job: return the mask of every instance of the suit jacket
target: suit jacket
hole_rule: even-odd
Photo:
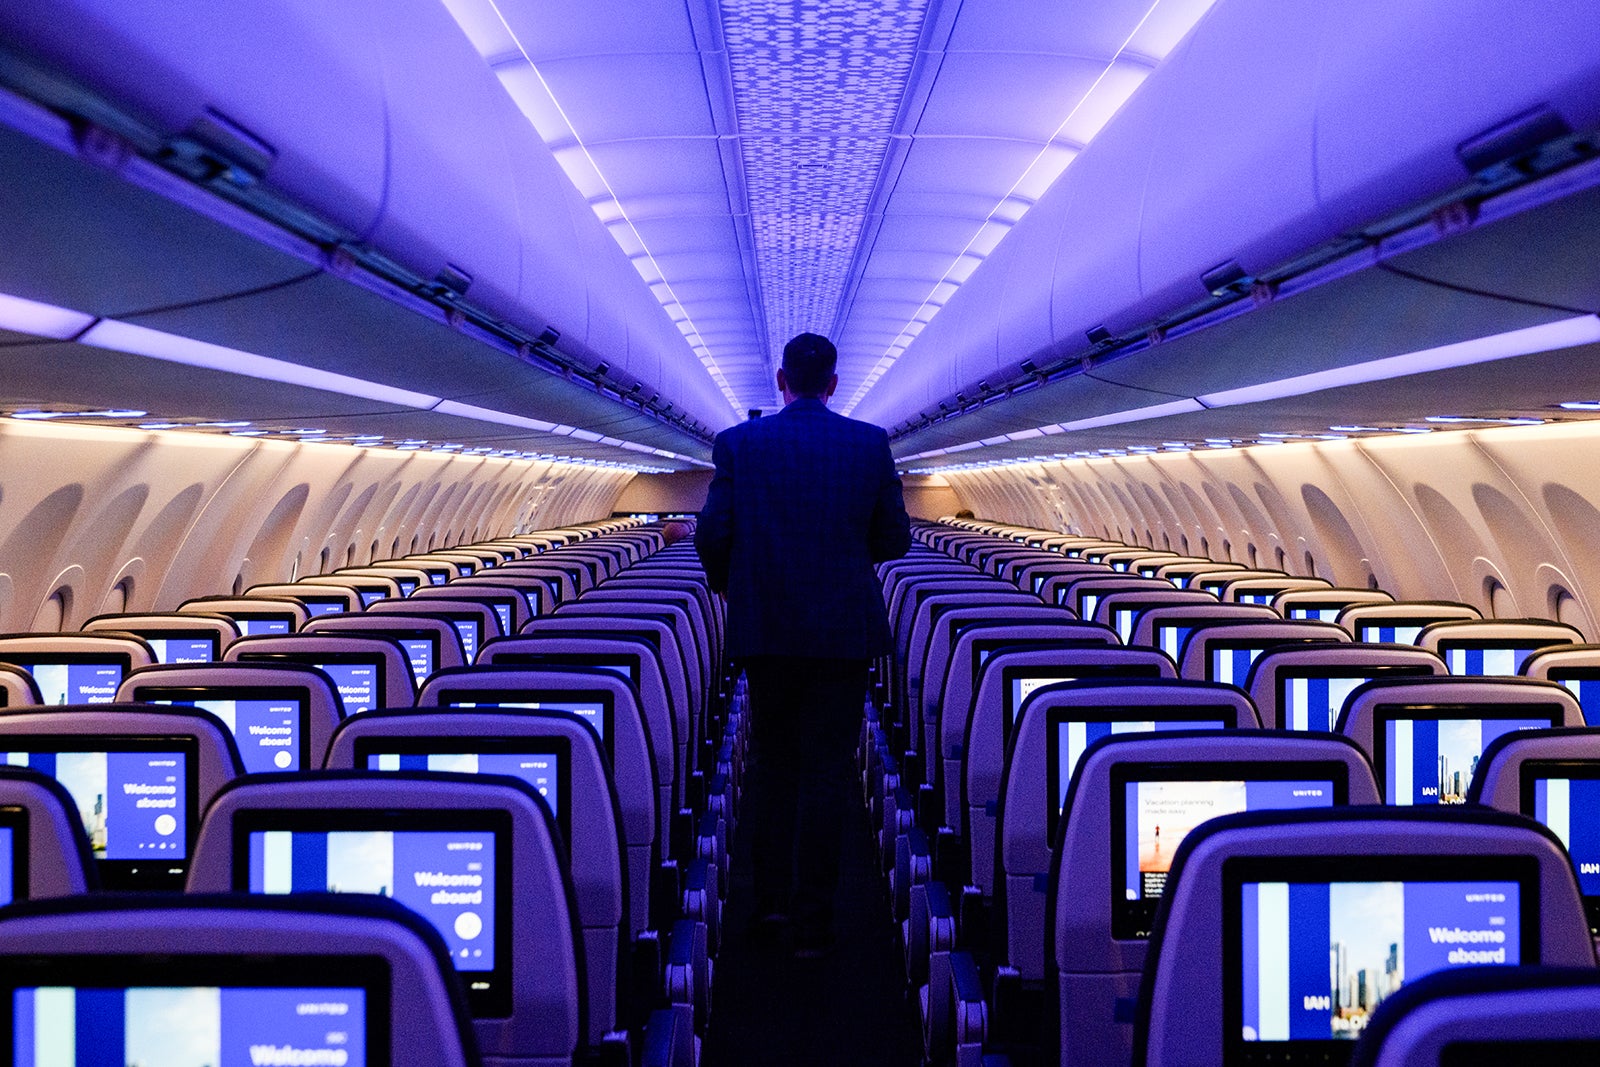
[[[887,653],[892,647],[884,603],[873,563],[903,556],[910,544],[909,521],[884,429],[830,412],[821,400],[801,398],[775,414],[736,425],[719,434],[714,445],[715,474],[696,529],[695,544],[713,590],[727,592],[727,653],[733,657],[768,655],[811,657],[866,658]]]

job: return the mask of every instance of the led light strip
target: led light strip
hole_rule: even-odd
[[[480,407],[260,355],[112,319],[98,319],[88,314],[6,294],[0,294],[0,328],[50,339],[68,341],[168,362],[333,393],[392,405],[593,442],[631,451],[646,453],[702,467],[710,467],[711,463],[662,449],[594,434],[590,431]],[[32,413],[34,419],[50,417],[51,412]]]
[[[1208,410],[1290,398],[1337,388],[1370,383],[1435,371],[1451,369],[1600,342],[1600,316],[1584,315],[1404,354],[1351,364],[1346,366],[1154,405],[1029,429],[915,454],[904,459],[916,460],[1046,436]],[[1425,421],[1437,423],[1539,424],[1540,419],[1504,419],[1461,416],[1429,416]],[[1394,432],[1419,432],[1408,428],[1396,428]]]
[[[1025,214],[1032,204],[1018,201],[1023,207],[1014,219],[997,221],[996,216],[1057,145],[1058,138],[1116,66],[1132,42],[1160,5],[1161,0],[1154,0],[1094,81],[1079,99],[1022,173],[988,213],[972,237],[958,254],[900,333],[887,349],[840,413],[848,415],[884,374],[901,356],[930,321]],[[976,261],[966,278],[952,279],[958,267],[968,256]],[[986,250],[973,251],[985,233],[994,233],[993,239]],[[1079,152],[1120,109],[1120,104],[1079,148]],[[1070,158],[1039,195],[1043,195],[1070,163]],[[950,289],[936,304],[935,299],[947,285]]]
[[[745,410],[733,392],[687,308],[677,297],[670,283],[617,195],[534,61],[495,0],[485,0],[543,90],[565,128],[564,133],[580,151],[589,169],[604,188],[618,216],[642,251],[642,257],[653,270],[668,299],[656,298],[671,319],[675,308],[689,329],[678,328],[702,365],[725,396],[736,416],[743,418]],[[601,204],[590,202],[591,209],[606,230],[618,244],[655,296],[655,283],[641,268],[640,257],[629,253],[601,212]],[[581,194],[580,174],[575,174],[564,160],[562,153],[553,152],[557,162]],[[559,139],[548,135],[533,117],[524,112],[546,145],[550,145]],[[507,91],[514,101],[516,94]]]

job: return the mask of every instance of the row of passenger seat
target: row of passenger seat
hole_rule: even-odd
[[[93,951],[117,975],[139,971],[138,961],[174,955],[222,1012],[199,1039],[227,1045],[207,1062],[363,1063],[358,1046],[411,1062],[596,1063],[694,1064],[706,1019],[745,735],[742,690],[723,675],[721,610],[688,543],[668,545],[660,529],[616,522],[498,540],[182,605],[175,613],[99,617],[79,633],[0,636],[1,730],[8,767],[0,776],[1,903],[70,899],[0,912],[0,957],[18,954],[34,933],[74,924],[103,931]],[[110,1062],[158,1062],[87,1012],[107,1010],[106,982],[84,982],[63,962],[60,976],[15,999],[38,1063],[63,1040],[104,1042]],[[310,932],[356,913],[394,920],[398,908],[361,909],[325,893],[385,896],[411,909],[404,930],[372,938],[370,952],[320,951]],[[413,1032],[442,1013],[472,1020],[461,1047],[432,1056],[443,1032]],[[399,980],[442,959],[438,1002],[421,1008]],[[245,973],[217,956],[232,934],[278,962]],[[150,992],[148,977],[114,989],[120,1019]],[[282,1040],[229,1011],[235,1001],[274,1023]],[[282,1003],[250,1001],[254,986],[283,987]],[[356,956],[389,959],[388,982]],[[243,893],[313,900],[271,906]],[[272,925],[308,932],[274,944]],[[145,893],[107,901],[97,887]],[[33,915],[27,930],[3,916]],[[367,1019],[347,1027],[359,1001]]]
[[[1595,966],[1589,910],[1600,902],[1600,831],[1589,844],[1583,783],[1600,779],[1600,731],[1586,730],[1581,700],[1600,658],[1573,628],[1543,620],[1483,620],[1467,605],[1397,602],[1388,594],[1088,539],[958,521],[916,526],[913,553],[880,567],[897,653],[876,666],[877,689],[862,740],[863,791],[875,824],[930,1061],[1113,1064],[1344,1062],[1378,1007],[1427,971],[1505,962]],[[1553,761],[1537,772],[1508,770],[1530,746]],[[1522,785],[1488,788],[1508,774]]]

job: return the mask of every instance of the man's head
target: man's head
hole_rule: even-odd
[[[777,381],[787,403],[802,397],[825,399],[831,396],[837,386],[836,364],[837,351],[833,343],[823,336],[811,333],[802,333],[791,340],[785,347]]]

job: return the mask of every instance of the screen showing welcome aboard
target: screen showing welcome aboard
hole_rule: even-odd
[[[509,873],[496,859],[509,862],[509,818],[498,812],[405,811],[392,813],[255,810],[238,815],[234,832],[245,848],[236,847],[235,888],[257,894],[287,894],[305,892],[361,893],[389,897],[410,908],[436,928],[468,988],[469,1001],[476,1015],[506,1015],[510,1010]],[[319,828],[344,819],[346,828],[328,830]]]
[[[294,1064],[364,1067],[368,1064],[367,991],[361,988],[142,987],[104,988],[54,986],[17,988],[12,991],[12,1062],[18,1067],[98,1067],[130,1065],[172,1067],[257,1067],[261,1065]]]
[[[1438,970],[1535,963],[1538,949],[1525,922],[1523,903],[1536,897],[1532,882],[1508,877],[1473,879],[1411,877],[1392,880],[1249,880],[1229,885],[1237,915],[1231,946],[1239,963],[1231,978],[1238,1008],[1236,1033],[1244,1044],[1349,1042],[1358,1038],[1379,1005],[1408,982]]]

